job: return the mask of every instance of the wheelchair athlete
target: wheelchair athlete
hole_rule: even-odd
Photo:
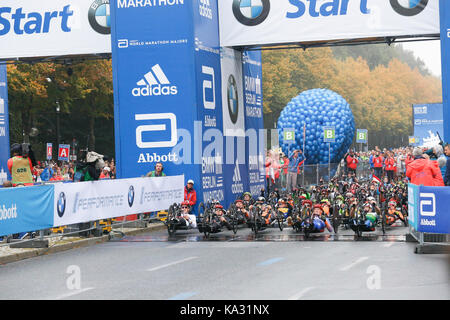
[[[319,233],[324,232],[324,231],[326,227],[329,232],[334,232],[330,222],[329,221],[328,217],[324,213],[322,205],[318,204],[313,205],[313,210],[311,215],[312,216],[304,220],[302,223],[302,227],[308,232]]]
[[[214,214],[210,225],[211,227],[211,232],[214,233],[220,232],[224,226],[229,230],[232,230],[232,227],[227,218],[226,213],[226,212],[221,204],[218,203],[214,205]]]
[[[196,228],[197,226],[197,219],[195,215],[191,214],[191,207],[189,203],[189,201],[183,201],[181,204],[180,209],[177,213],[176,218],[177,219],[180,226],[185,227],[192,228]]]
[[[251,217],[249,210],[246,207],[244,203],[244,200],[238,199],[235,202],[236,212],[237,210],[238,216],[238,221],[242,221],[247,222]]]
[[[407,224],[406,219],[404,215],[397,208],[397,202],[394,200],[390,200],[388,203],[388,209],[386,213],[386,223],[389,227],[393,224],[399,219],[400,219],[406,227]]]
[[[355,213],[357,209],[356,206],[352,208],[351,212],[350,227],[354,232],[361,231],[369,232],[374,231],[377,224],[380,213],[380,209],[376,206],[374,201],[369,201],[363,204],[363,210],[360,214],[359,221],[355,219]]]

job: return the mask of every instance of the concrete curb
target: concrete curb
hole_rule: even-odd
[[[102,235],[104,236],[77,240],[62,244],[52,244],[49,248],[33,249],[23,249],[27,251],[0,256],[0,265],[2,265],[26,259],[49,254],[61,252],[77,248],[86,247],[106,242],[110,240],[110,235]],[[128,236],[129,236],[166,229],[166,226],[162,223],[153,223],[148,226],[149,227],[131,230],[123,230],[123,233]],[[120,227],[119,229],[114,230],[121,231]]]

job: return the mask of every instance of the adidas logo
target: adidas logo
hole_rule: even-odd
[[[159,64],[154,65],[150,71],[144,75],[144,78],[137,82],[138,87],[132,89],[132,95],[136,97],[140,97],[142,96],[146,97],[151,96],[163,96],[176,95],[178,94],[178,90],[177,86],[171,86],[170,82],[165,74]]]
[[[233,177],[233,182],[241,182],[241,178],[239,166],[238,162],[236,160],[236,164]]]
[[[233,181],[233,183],[231,187],[233,195],[234,194],[240,194],[244,192],[244,185],[242,184],[242,180],[240,172],[239,165],[238,161],[236,161],[236,165],[234,170],[234,174],[232,179]]]

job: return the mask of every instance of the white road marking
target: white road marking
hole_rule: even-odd
[[[197,257],[191,257],[181,260],[170,263],[156,267],[148,269],[146,270],[149,271],[154,271],[158,270],[174,265],[189,261],[195,259],[199,258]]]
[[[88,287],[90,288],[86,288],[77,290],[73,290],[73,291],[60,296],[55,299],[55,300],[59,300],[63,299],[76,295],[83,293],[90,290],[95,289],[92,287]]]
[[[306,293],[314,289],[316,287],[308,287],[306,288],[294,295],[287,299],[290,300],[298,300],[302,298]]]
[[[362,257],[360,258],[354,262],[346,266],[341,268],[340,271],[346,271],[350,269],[360,263],[365,261],[366,260],[370,258],[367,257]]]
[[[387,242],[389,243],[385,243],[384,242],[383,247],[388,248],[392,246],[392,244],[393,246],[395,242]]]

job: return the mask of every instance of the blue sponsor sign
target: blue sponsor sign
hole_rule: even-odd
[[[441,33],[440,32],[441,47],[442,78],[443,100],[444,107],[443,110],[443,117],[444,121],[443,126],[445,131],[441,134],[446,142],[450,142],[450,91],[450,30],[450,1],[446,0],[440,0],[440,23]]]
[[[439,143],[439,135],[443,138],[444,127],[443,126],[443,104],[419,104],[413,106],[414,135],[419,141],[415,142],[420,146],[427,146],[431,147]]]
[[[408,222],[410,226],[417,230],[418,224],[417,226],[418,217],[419,191],[419,186],[412,184],[408,184]]]
[[[0,236],[8,235],[17,233],[41,230],[53,227],[54,207],[54,186],[31,186],[33,187],[13,188],[6,188],[0,189]]]
[[[420,186],[418,194],[417,230],[421,232],[446,234],[450,233],[450,216],[448,213],[448,209],[450,206],[450,187],[430,187]]]
[[[7,166],[7,162],[10,156],[9,126],[8,105],[7,75],[7,69],[6,65],[0,65],[0,187],[4,181],[10,179],[10,174]]]

